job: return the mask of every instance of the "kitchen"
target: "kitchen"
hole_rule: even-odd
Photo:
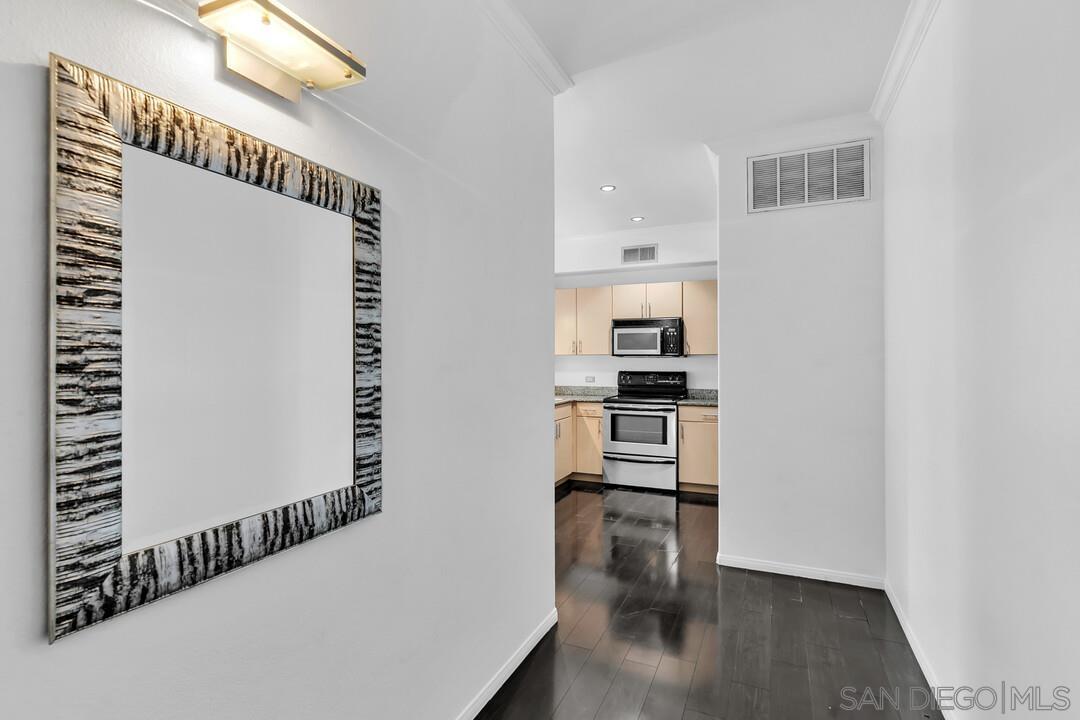
[[[693,279],[577,286],[573,277],[564,277],[555,292],[554,346],[556,359],[554,426],[555,486],[616,486],[715,496],[718,488],[717,310],[716,279]],[[613,384],[594,384],[597,378]]]

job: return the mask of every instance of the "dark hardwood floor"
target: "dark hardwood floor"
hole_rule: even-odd
[[[912,686],[925,688],[925,681],[890,605],[882,592],[823,582],[716,566],[717,507],[664,495],[609,489],[603,492],[576,489],[556,501],[556,599],[560,620],[477,717],[491,719],[794,720],[885,718],[892,720],[940,719],[936,711],[911,709],[907,694]],[[841,688],[902,688],[901,707],[842,709]]]

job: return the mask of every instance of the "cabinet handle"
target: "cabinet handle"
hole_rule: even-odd
[[[641,305],[640,311],[640,315],[643,319],[645,316],[645,306],[644,301]]]
[[[685,441],[684,425],[680,424],[679,428],[680,432],[680,438],[684,443]]]
[[[648,303],[648,317],[652,318],[651,304],[652,303]]]
[[[556,422],[554,428],[554,438],[557,440],[559,437],[559,427],[558,422]]]

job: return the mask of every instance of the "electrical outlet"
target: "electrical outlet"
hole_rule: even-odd
[[[595,383],[595,376],[585,376],[585,382],[588,383]]]

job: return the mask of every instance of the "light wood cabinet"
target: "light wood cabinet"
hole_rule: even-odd
[[[576,355],[577,339],[577,313],[576,304],[577,289],[555,289],[555,316],[554,341],[555,355]]]
[[[617,318],[670,317],[681,317],[683,312],[682,282],[669,282],[665,283],[646,283],[612,286],[612,317]]]
[[[575,403],[575,472],[597,475],[602,474],[602,427],[603,407],[602,403]]]
[[[573,472],[575,459],[574,454],[573,417],[566,417],[555,421],[554,428],[554,452],[555,456],[554,481],[558,482]]]
[[[602,419],[597,417],[577,416],[576,421],[575,446],[576,459],[575,468],[576,472],[599,475],[603,473],[602,464]]]
[[[613,317],[621,319],[646,317],[646,284],[629,284],[627,285],[616,285],[612,287],[612,299]]]
[[[686,354],[691,355],[717,355],[717,280],[702,280],[700,281],[686,281],[682,283]]]
[[[610,355],[611,318],[611,286],[555,290],[555,355]]]
[[[576,313],[577,355],[610,355],[611,349],[612,291],[611,285],[601,287],[578,288],[576,295]]]
[[[688,484],[718,486],[718,426],[716,420],[716,408],[679,407],[679,482]]]
[[[656,318],[661,317],[681,317],[683,313],[683,282],[668,282],[666,283],[649,283],[646,287],[646,317]]]

